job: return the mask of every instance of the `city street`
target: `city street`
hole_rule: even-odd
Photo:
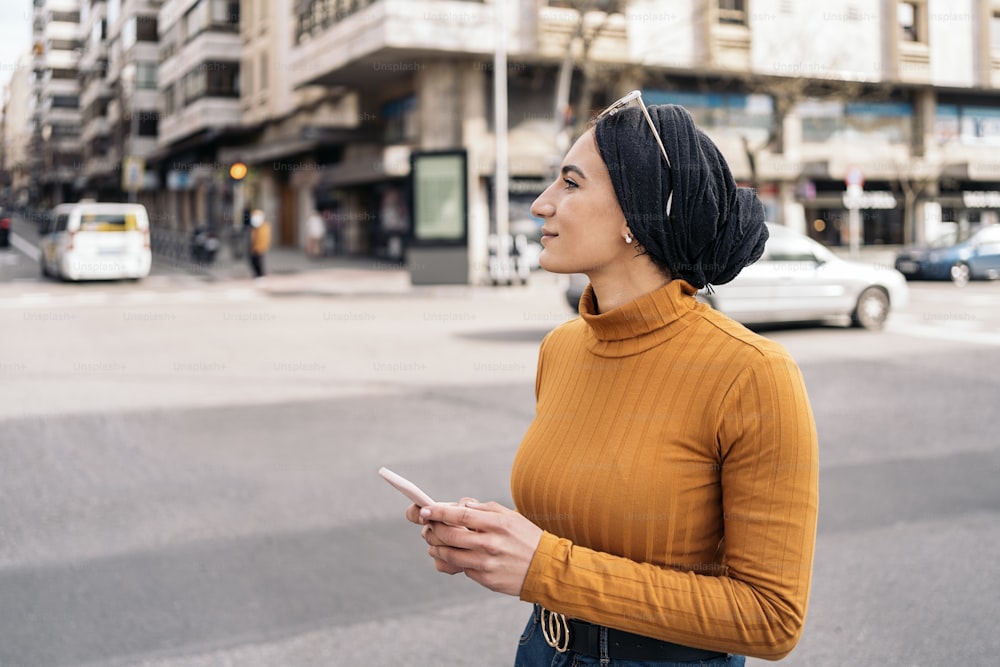
[[[562,295],[563,278],[540,273],[525,287],[442,287],[366,296],[266,292],[248,280],[206,281],[171,268],[138,283],[71,285],[42,280],[27,251],[11,248],[0,255],[0,667],[431,666],[510,665],[530,605],[480,589],[468,579],[435,574],[417,529],[402,518],[407,502],[375,474],[388,465],[443,501],[467,495],[510,504],[508,477],[514,452],[532,416],[537,346],[547,331],[573,316]],[[960,290],[949,283],[911,283],[911,303],[881,333],[830,326],[770,328],[762,332],[789,348],[804,372],[821,438],[821,511],[811,606],[803,640],[784,664],[825,667],[848,665],[993,665],[1000,650],[995,624],[1000,615],[1000,282],[975,282]]]

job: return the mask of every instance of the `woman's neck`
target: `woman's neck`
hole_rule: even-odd
[[[648,267],[638,268],[612,275],[601,273],[588,276],[592,285],[596,302],[597,313],[605,313],[628,303],[643,295],[656,290],[671,282],[670,278],[649,262]]]

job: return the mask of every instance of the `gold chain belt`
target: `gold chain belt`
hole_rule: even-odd
[[[566,617],[562,614],[550,611],[541,606],[541,623],[543,636],[548,645],[560,653],[566,652],[569,648],[570,636],[570,630]]]

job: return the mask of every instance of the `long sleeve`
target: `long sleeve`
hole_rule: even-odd
[[[723,566],[716,572],[680,571],[587,549],[545,532],[522,589],[521,598],[578,618],[685,645],[772,659],[784,657],[797,643],[804,621],[809,589],[817,511],[818,466],[816,433],[801,377],[789,359],[762,359],[733,386],[723,404],[719,435],[723,456],[721,470],[724,516]]]
[[[545,342],[540,353],[537,414],[516,457],[511,486],[518,509],[545,530],[524,583],[520,598],[572,617],[684,645],[770,659],[787,656],[801,637],[809,595],[818,505],[818,445],[813,417],[800,371],[784,349],[711,312],[694,307],[667,326],[626,339],[596,340],[580,320],[555,331]],[[634,328],[636,318],[619,318]]]

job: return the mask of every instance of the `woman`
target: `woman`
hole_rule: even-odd
[[[559,178],[534,201],[532,213],[544,219],[541,264],[549,272],[585,272],[591,280],[580,301],[580,317],[557,328],[542,342],[536,383],[537,413],[515,457],[511,488],[518,511],[465,498],[457,504],[408,509],[407,518],[420,524],[437,571],[463,573],[484,586],[535,604],[516,655],[518,667],[579,664],[654,665],[684,664],[742,665],[746,655],[778,660],[792,650],[801,634],[809,593],[817,511],[818,464],[815,425],[799,369],[784,349],[694,300],[696,289],[729,281],[761,255],[767,235],[762,206],[753,191],[737,187],[722,155],[684,109],[673,105],[646,107],[634,92],[602,114],[566,155]]]

